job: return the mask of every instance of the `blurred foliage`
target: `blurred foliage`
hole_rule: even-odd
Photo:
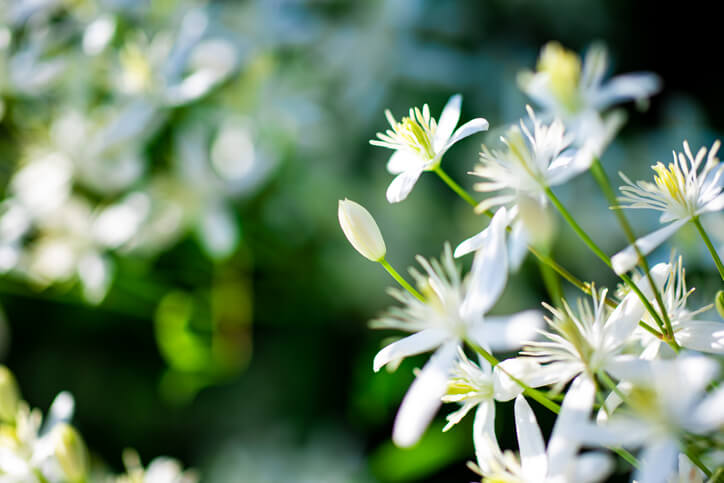
[[[524,113],[525,98],[514,83],[517,72],[533,66],[540,46],[554,38],[578,52],[598,38],[610,45],[617,71],[652,70],[664,77],[665,89],[646,112],[631,112],[628,126],[602,159],[610,175],[623,168],[633,180],[687,137],[693,145],[709,143],[724,120],[717,109],[722,93],[715,76],[697,72],[710,64],[707,45],[715,45],[713,20],[695,7],[673,10],[653,2],[548,0],[434,1],[249,0],[241,1],[71,0],[0,0],[0,300],[8,326],[0,316],[0,348],[8,346],[4,362],[15,372],[31,406],[46,407],[59,390],[69,389],[77,399],[75,422],[94,454],[121,470],[120,448],[134,445],[146,461],[161,453],[179,457],[215,481],[278,481],[292,473],[298,481],[446,481],[472,478],[462,463],[473,456],[460,434],[430,432],[418,449],[404,454],[389,445],[393,413],[412,375],[407,363],[395,374],[371,374],[372,356],[386,334],[368,332],[365,322],[392,301],[383,291],[392,282],[348,246],[336,221],[337,200],[348,196],[370,208],[386,238],[389,261],[399,268],[412,265],[414,254],[438,255],[445,240],[455,243],[480,230],[481,221],[431,177],[423,177],[407,202],[391,208],[383,197],[390,176],[382,169],[389,154],[366,143],[384,124],[384,107],[398,113],[427,101],[436,113],[452,92],[465,94],[463,119],[484,115],[493,127],[487,135],[458,144],[445,158],[446,170],[465,185],[480,143],[492,140]],[[606,212],[590,177],[582,176],[559,193],[585,227],[609,253],[624,246],[624,235],[606,231],[606,220],[586,215]],[[552,252],[580,277],[610,284],[614,279],[581,255],[585,248],[561,226]],[[495,310],[536,306],[544,295],[537,266],[527,261]],[[698,298],[711,303],[718,286],[696,285],[698,270],[711,269],[693,234],[684,230],[677,236]],[[643,234],[653,228],[654,219],[632,217]],[[724,220],[712,221],[711,232],[724,241]],[[667,247],[653,256],[668,260]],[[331,428],[317,440],[318,428]]]

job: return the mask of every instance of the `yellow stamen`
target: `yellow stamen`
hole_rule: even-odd
[[[667,168],[663,163],[659,162],[651,168],[657,173],[654,177],[657,187],[666,190],[671,198],[681,203],[685,203],[684,193],[685,185],[685,179],[683,174],[677,165],[670,163]]]
[[[581,63],[580,59],[576,53],[566,49],[558,42],[550,42],[543,47],[539,58],[537,67],[538,71],[547,73],[550,77],[550,85],[553,92],[560,101],[573,112],[578,104],[578,99],[577,92],[581,74]]]

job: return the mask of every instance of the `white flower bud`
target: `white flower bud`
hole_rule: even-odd
[[[68,481],[73,482],[84,481],[88,471],[88,454],[84,443],[78,432],[71,426],[65,423],[58,423],[52,430],[55,443],[55,455],[59,464],[62,469],[64,474]]]
[[[18,387],[15,378],[12,373],[7,367],[0,365],[0,423],[7,422],[14,422],[17,412],[20,395]]]
[[[338,214],[340,225],[346,236],[349,241],[357,251],[365,257],[373,261],[379,262],[383,259],[386,253],[386,246],[380,231],[374,219],[366,209],[357,203],[347,199],[339,201]]]

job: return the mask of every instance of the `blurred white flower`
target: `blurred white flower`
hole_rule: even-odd
[[[195,471],[191,470],[184,471],[181,463],[174,459],[166,457],[157,457],[149,463],[148,467],[144,469],[139,456],[134,450],[126,450],[123,454],[123,460],[126,467],[126,474],[115,478],[115,483],[196,483],[199,478]]]
[[[462,97],[459,93],[450,98],[442,112],[438,123],[430,114],[429,106],[425,104],[422,109],[410,108],[409,116],[403,117],[400,122],[396,121],[389,110],[384,111],[391,128],[384,133],[377,133],[378,140],[370,140],[370,144],[395,150],[387,164],[388,171],[396,176],[388,188],[386,195],[389,202],[394,203],[402,201],[408,196],[422,172],[433,170],[439,166],[443,156],[451,146],[460,140],[473,134],[488,129],[488,121],[482,118],[477,118],[469,121],[456,130],[454,130],[459,120]]]
[[[603,115],[604,111],[616,104],[630,100],[634,100],[641,105],[660,89],[660,79],[655,74],[643,72],[620,75],[604,82],[604,76],[608,67],[607,50],[601,45],[595,44],[588,50],[582,66],[577,54],[566,49],[556,42],[549,42],[541,50],[536,72],[525,71],[519,75],[518,80],[521,89],[528,95],[550,116],[561,119],[574,137],[577,145],[588,143],[593,155],[599,157],[623,123],[623,115],[616,111]]]
[[[537,311],[525,311],[509,316],[485,316],[500,296],[507,280],[507,256],[505,248],[504,227],[506,213],[502,208],[491,222],[491,241],[487,250],[478,252],[469,275],[463,280],[455,264],[448,244],[441,260],[429,262],[420,256],[417,260],[425,270],[425,274],[411,271],[426,301],[421,301],[407,292],[393,289],[390,293],[404,304],[405,308],[396,308],[372,323],[374,327],[398,329],[414,333],[385,347],[375,356],[373,365],[375,372],[387,364],[397,364],[403,358],[435,349],[435,353],[419,373],[402,401],[393,430],[393,441],[400,446],[411,446],[419,439],[436,412],[446,391],[449,373],[455,362],[458,348],[466,338],[487,349],[506,351],[520,347],[521,341],[532,337],[543,320]]]
[[[703,214],[720,211],[724,208],[724,199],[722,173],[724,167],[716,156],[721,142],[716,141],[708,152],[703,146],[694,156],[687,141],[683,141],[684,152],[674,153],[674,162],[666,166],[660,162],[652,167],[656,174],[654,178],[655,183],[644,181],[632,182],[621,172],[621,176],[627,184],[619,189],[624,193],[619,199],[622,208],[651,209],[661,211],[660,222],[667,225],[639,239],[635,242],[642,255],[647,255],[671,236],[687,222]],[[638,258],[635,247],[631,245],[610,258],[616,274],[621,274],[630,270],[637,264]]]
[[[639,457],[640,466],[635,472],[633,478],[643,483],[665,481],[675,476],[677,456],[681,448],[681,439],[686,432],[704,435],[721,428],[724,423],[724,389],[719,388],[710,393],[704,392],[719,370],[717,361],[700,355],[681,355],[673,360],[659,360],[649,361],[632,357],[619,363],[613,374],[621,380],[628,381],[633,384],[626,397],[631,406],[620,407],[610,416],[605,424],[597,425],[590,423],[579,430],[588,444],[644,448]]]

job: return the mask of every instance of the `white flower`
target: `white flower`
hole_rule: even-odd
[[[536,72],[524,72],[520,74],[518,80],[522,90],[532,98],[550,116],[562,119],[566,126],[575,136],[576,144],[589,143],[595,156],[599,156],[623,123],[623,115],[616,111],[609,113],[604,117],[602,113],[616,104],[630,100],[634,100],[641,104],[660,89],[660,80],[655,74],[643,72],[620,75],[604,82],[604,76],[608,67],[607,52],[602,45],[593,45],[588,51],[582,66],[579,56],[555,42],[550,42],[542,48]]]
[[[675,262],[666,265],[668,270],[662,292],[662,297],[666,311],[670,319],[676,342],[682,347],[703,352],[718,354],[724,354],[724,323],[711,320],[699,320],[697,316],[701,313],[710,309],[711,305],[706,306],[694,311],[689,311],[686,306],[688,297],[695,289],[688,289],[685,278],[685,271],[683,267],[682,258],[678,257]],[[667,345],[662,341],[643,329],[637,328],[636,333],[640,337],[643,347],[642,358],[651,359],[658,357],[660,350]],[[651,324],[650,315],[645,313],[644,320]]]
[[[339,201],[338,210],[338,216],[340,225],[346,237],[356,250],[365,257],[372,261],[381,261],[384,257],[386,253],[386,248],[384,240],[378,226],[372,216],[364,207],[353,201],[346,199]]]
[[[554,224],[546,209],[547,199],[545,193],[546,188],[564,183],[589,167],[593,158],[588,148],[577,149],[571,146],[572,137],[566,134],[563,123],[557,119],[546,125],[538,119],[530,106],[526,107],[532,124],[532,132],[522,119],[519,126],[513,126],[501,140],[506,147],[502,150],[490,149],[483,144],[479,165],[469,174],[483,178],[483,182],[476,183],[474,187],[477,191],[495,194],[482,201],[475,210],[481,212],[500,206],[514,205],[509,213],[511,217],[509,221],[513,226],[510,251],[514,266],[519,265],[525,252],[525,247],[530,239],[540,242],[547,242],[551,237]],[[484,231],[460,244],[455,251],[456,257],[481,249],[484,245],[486,235]]]
[[[608,367],[622,357],[626,357],[621,354],[645,312],[644,306],[634,292],[628,293],[615,309],[611,310],[605,303],[607,293],[605,289],[598,293],[594,290],[592,296],[593,306],[583,299],[579,299],[575,312],[564,299],[562,309],[546,305],[552,316],[545,319],[551,330],[540,332],[546,340],[530,342],[525,345],[521,355],[532,358],[543,365],[537,372],[523,376],[524,381],[535,387],[543,385],[554,384],[559,388],[578,375],[583,374],[593,379],[598,371],[607,371]],[[651,275],[656,285],[662,284],[668,274],[669,265],[660,263],[651,270]],[[641,277],[636,282],[646,297],[652,297],[653,292],[647,278]]]
[[[627,400],[632,406],[620,408],[613,413],[605,424],[599,426],[591,424],[581,430],[588,444],[621,445],[628,447],[644,447],[639,457],[640,465],[633,478],[642,483],[662,482],[673,476],[682,436],[687,432],[703,435],[719,429],[724,425],[724,389],[720,388],[709,394],[704,390],[715,377],[719,369],[716,361],[700,355],[684,355],[672,360],[659,360],[649,361],[636,358],[620,361],[613,372],[619,379],[629,381],[633,384],[633,388],[628,390]]]
[[[517,376],[524,372],[533,372],[538,364],[533,361],[527,361],[523,363],[520,359],[508,359],[493,367],[484,359],[480,356],[478,365],[468,359],[462,348],[458,348],[458,361],[451,373],[446,394],[442,397],[442,401],[447,403],[456,402],[462,405],[460,409],[449,414],[446,418],[448,422],[442,431],[447,431],[462,420],[472,409],[477,407],[474,418],[473,427],[473,440],[477,455],[485,455],[492,451],[488,446],[496,441],[495,430],[495,401],[509,401],[523,392],[522,387],[511,379],[506,373]]]
[[[716,141],[709,151],[703,147],[694,156],[687,141],[683,141],[684,153],[674,153],[674,162],[666,166],[660,162],[651,167],[657,173],[654,177],[655,183],[640,181],[633,183],[621,172],[621,176],[627,184],[619,189],[624,193],[619,199],[623,208],[651,209],[661,211],[660,222],[667,225],[637,240],[636,244],[643,256],[648,254],[676,232],[681,227],[693,218],[705,213],[719,211],[724,207],[724,197],[721,174],[724,167],[716,156],[721,142]],[[612,257],[612,265],[618,275],[631,269],[636,265],[638,258],[635,248],[632,244]]]
[[[371,140],[370,144],[396,150],[387,163],[389,173],[397,175],[388,188],[386,196],[390,203],[402,202],[409,194],[422,172],[435,169],[440,163],[444,154],[456,142],[477,132],[487,130],[489,125],[487,120],[480,118],[473,119],[455,130],[459,119],[462,96],[458,93],[449,99],[437,123],[430,115],[429,105],[425,104],[422,109],[411,108],[408,116],[397,122],[389,110],[384,111],[391,128],[384,133],[377,133],[378,140]]]
[[[115,479],[115,483],[196,483],[198,480],[198,476],[194,471],[190,470],[184,471],[182,466],[177,460],[166,457],[158,457],[151,461],[146,469],[142,468],[140,458],[134,450],[126,450],[123,454],[123,460],[126,467],[127,473]]]
[[[595,388],[592,382],[580,375],[573,383],[566,396],[546,448],[536,417],[524,397],[520,394],[515,400],[515,415],[516,429],[520,452],[520,462],[511,451],[501,452],[497,445],[489,444],[490,452],[477,460],[483,476],[483,482],[498,483],[580,483],[601,481],[609,474],[613,467],[612,461],[604,454],[595,452],[577,455],[580,445],[580,428],[586,422],[595,394]]]
[[[425,275],[412,271],[425,301],[421,301],[408,293],[397,290],[390,291],[405,307],[392,309],[389,313],[373,323],[375,327],[394,328],[414,333],[385,347],[375,356],[373,366],[375,371],[388,364],[396,364],[403,358],[435,349],[435,352],[417,376],[403,400],[394,424],[393,441],[400,446],[410,446],[418,440],[437,410],[446,391],[449,373],[455,362],[457,349],[466,338],[483,347],[503,351],[519,348],[521,340],[531,337],[542,321],[540,314],[535,311],[526,311],[510,316],[484,316],[500,296],[507,280],[507,258],[504,235],[505,212],[501,209],[491,223],[491,242],[487,250],[476,255],[470,274],[464,280],[454,263],[451,251],[448,245],[441,260],[429,262],[420,256],[417,260],[425,270]]]

